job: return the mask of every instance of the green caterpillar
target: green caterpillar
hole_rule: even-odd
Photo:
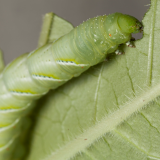
[[[7,148],[14,145],[15,140],[19,135],[21,131],[20,127],[22,122],[21,117],[25,115],[30,110],[32,102],[47,93],[51,89],[55,89],[74,77],[78,76],[90,67],[105,60],[107,54],[114,52],[117,54],[122,54],[122,51],[118,50],[118,46],[123,43],[126,43],[129,47],[134,47],[130,41],[131,39],[131,33],[137,33],[142,31],[142,24],[135,18],[131,16],[118,13],[107,15],[99,16],[88,20],[75,28],[64,36],[33,51],[28,54],[24,54],[16,59],[6,67],[0,75],[0,145],[0,159],[4,159],[6,160],[8,155]]]

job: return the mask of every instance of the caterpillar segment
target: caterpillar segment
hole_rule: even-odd
[[[3,71],[0,76],[0,146],[0,159],[8,159],[9,152],[13,150],[16,142],[16,138],[20,135],[23,117],[32,109],[33,102],[44,95],[51,89],[55,89],[65,83],[73,77],[79,76],[82,72],[86,71],[89,67],[101,62],[105,59],[107,54],[111,53],[117,50],[119,44],[128,42],[131,38],[131,33],[135,33],[140,32],[142,25],[137,19],[131,16],[119,13],[115,13],[110,15],[99,16],[88,20],[55,41],[47,44],[29,53],[23,54],[8,65]],[[6,154],[3,154],[4,150]]]

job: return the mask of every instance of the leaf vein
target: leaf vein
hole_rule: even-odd
[[[154,30],[155,26],[156,12],[157,4],[157,0],[155,0],[154,2],[153,0],[152,8],[153,6],[152,10],[151,23],[151,25],[149,37],[149,41],[148,56],[148,60],[147,75],[147,82],[146,82],[148,86],[151,86],[152,74],[153,56],[154,40]]]

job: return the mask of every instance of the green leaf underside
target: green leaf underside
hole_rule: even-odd
[[[0,73],[1,73],[4,67],[4,64],[2,52],[0,49]]]
[[[64,35],[70,31],[74,28],[72,24],[71,24],[65,20],[59,17],[53,13],[51,12],[52,13],[47,13],[43,18],[43,23],[41,31],[39,40],[38,45],[38,47],[40,47],[50,42],[52,42],[60,37]]]
[[[78,160],[126,160],[130,159],[135,160],[142,160],[160,159],[160,102],[159,98],[160,92],[160,82],[159,78],[160,72],[160,64],[159,62],[160,56],[159,52],[160,48],[159,44],[160,38],[160,0],[151,0],[152,4],[143,21],[144,27],[144,37],[136,42],[136,49],[124,47],[125,55],[118,56],[114,55],[109,56],[107,61],[92,67],[86,72],[79,77],[75,78],[56,90],[50,92],[46,96],[39,100],[34,115],[36,119],[33,130],[30,146],[30,151],[26,160],[67,160],[71,159]]]

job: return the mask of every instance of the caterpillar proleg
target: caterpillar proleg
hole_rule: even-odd
[[[29,53],[23,54],[12,62],[4,69],[0,75],[0,159],[9,159],[7,149],[9,146],[13,145],[15,140],[19,135],[21,131],[21,117],[29,112],[32,103],[45,94],[51,89],[55,89],[65,83],[73,77],[79,76],[82,72],[86,71],[89,67],[104,61],[106,55],[116,51],[116,54],[121,54],[122,52],[117,50],[119,45],[127,42],[127,45],[130,46],[131,34],[140,32],[142,29],[142,24],[135,18],[131,16],[118,13],[114,13],[114,14],[99,16],[88,20],[75,28],[65,35],[52,42],[46,44],[35,50]]]

